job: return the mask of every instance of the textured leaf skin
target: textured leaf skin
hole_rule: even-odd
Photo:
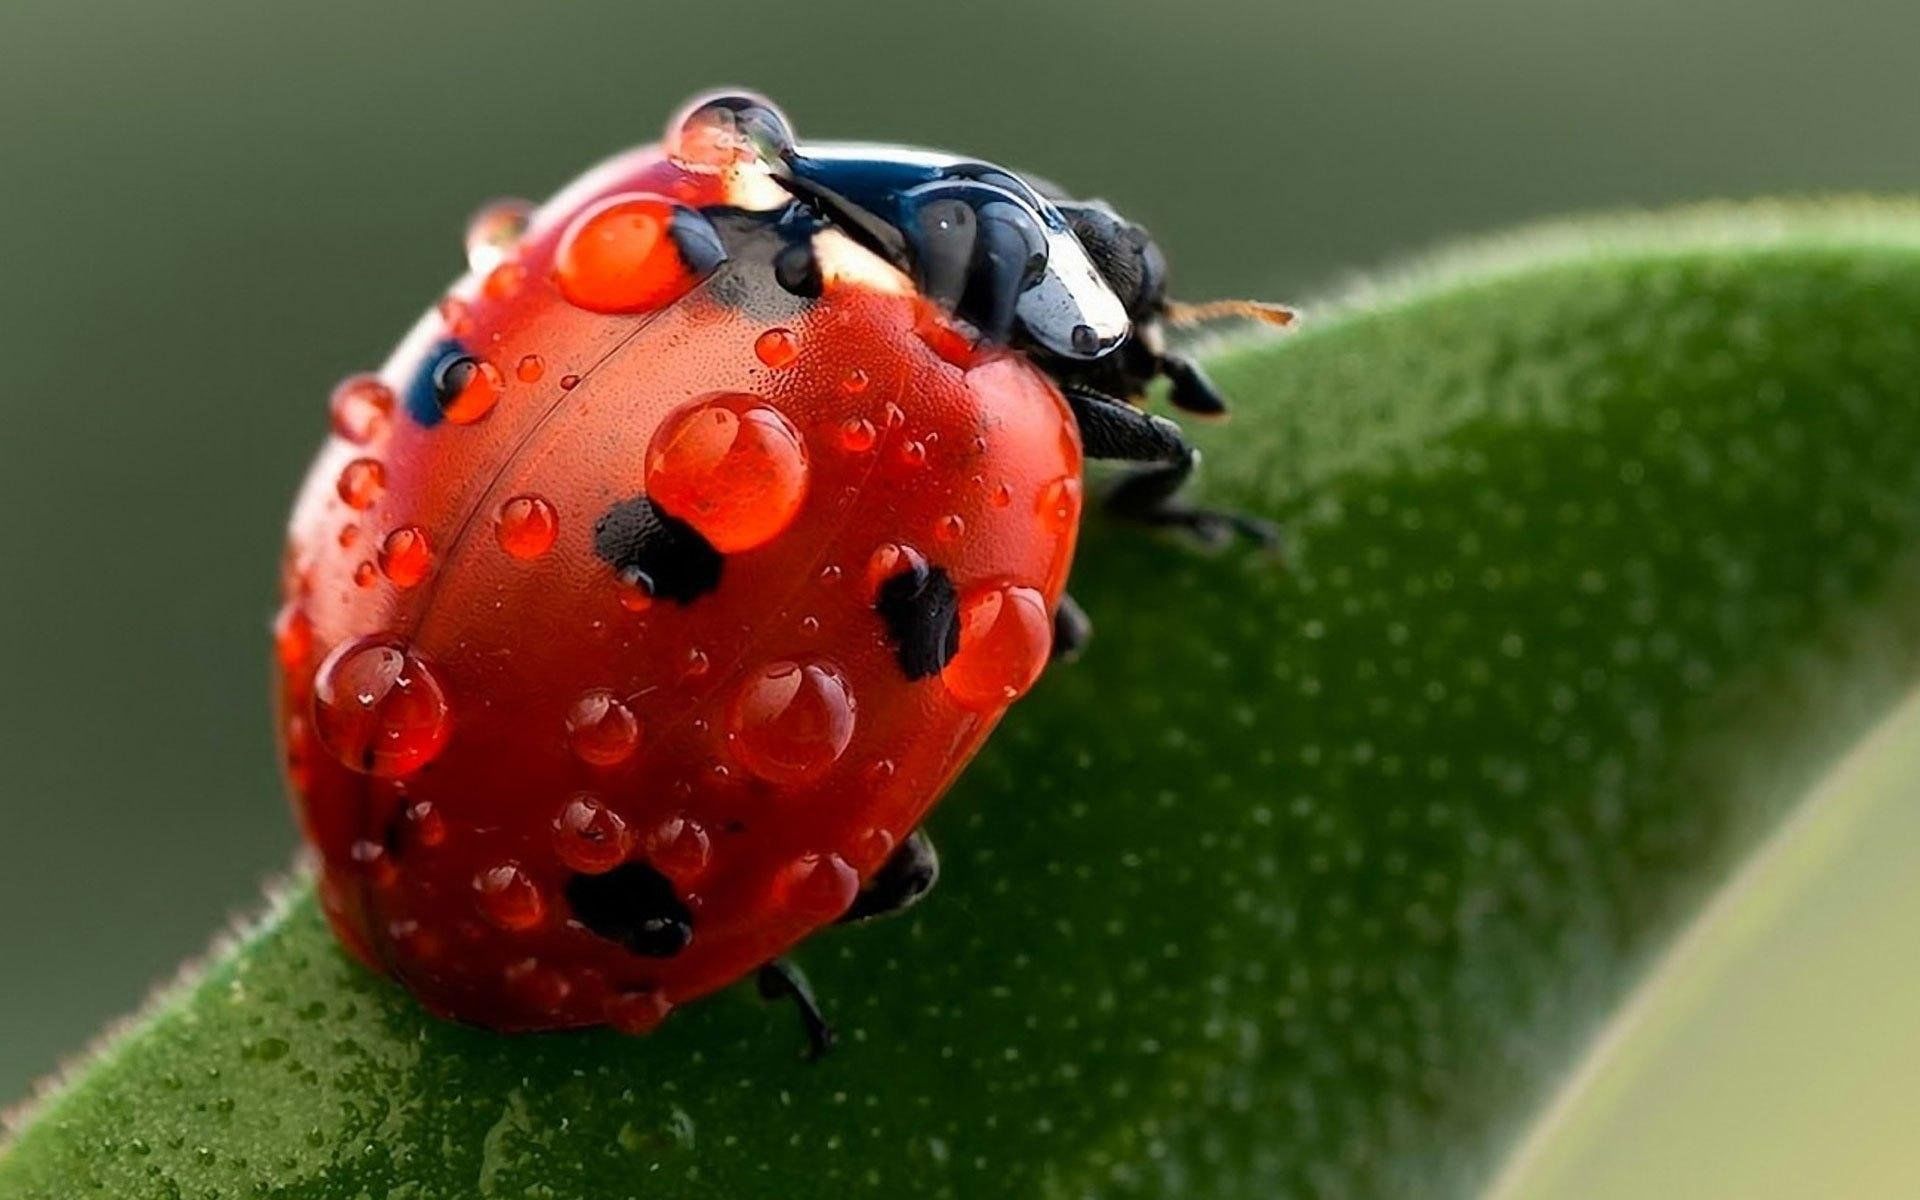
[[[948,868],[939,893],[905,920],[821,936],[801,956],[845,1034],[829,1061],[805,1065],[791,1016],[736,990],[676,1016],[659,1035],[501,1037],[433,1021],[336,951],[303,890],[33,1114],[0,1165],[0,1197],[206,1198],[1096,1197],[1465,1194],[1482,1181],[1650,955],[1839,750],[1913,684],[1920,641],[1920,209],[1856,206],[1725,210],[1536,236],[1313,322],[1296,337],[1221,348],[1211,363],[1242,409],[1233,425],[1206,432],[1209,499],[1272,514],[1290,529],[1288,566],[1103,529],[1084,548],[1074,590],[1100,626],[1090,654],[1023,703],[931,823]]]

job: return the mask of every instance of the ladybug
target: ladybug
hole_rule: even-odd
[[[597,166],[538,209],[511,200],[486,207],[468,228],[468,273],[413,327],[378,373],[349,377],[331,396],[331,431],[294,506],[275,631],[279,733],[303,834],[317,852],[319,899],[344,946],[446,1017],[507,1031],[607,1025],[642,1033],[683,1003],[754,974],[764,995],[796,1002],[816,1053],[833,1035],[787,950],[820,927],[904,910],[934,885],[939,860],[919,824],[1009,706],[1090,630],[1066,592],[1089,457],[1140,463],[1109,494],[1115,512],[1213,539],[1272,536],[1266,526],[1177,501],[1197,458],[1174,424],[1137,406],[1156,378],[1182,410],[1219,414],[1223,401],[1195,364],[1165,348],[1169,320],[1233,312],[1285,323],[1285,309],[1237,303],[1183,308],[1165,298],[1165,260],[1145,231],[1110,208],[992,165],[950,155],[883,146],[800,143],[778,108],[750,93],[699,98],[670,123],[664,141]]]

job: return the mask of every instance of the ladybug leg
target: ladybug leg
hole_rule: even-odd
[[[795,1006],[809,1042],[807,1058],[816,1062],[834,1046],[837,1035],[824,1016],[805,974],[790,959],[781,958],[765,964],[758,969],[755,978],[756,988],[761,998],[768,1001],[790,1000]]]
[[[839,923],[858,923],[899,913],[915,905],[932,889],[939,877],[939,859],[933,844],[923,831],[916,830],[894,851],[861,891],[848,911],[839,919]]]
[[[1183,355],[1166,354],[1161,356],[1159,363],[1159,373],[1170,382],[1169,401],[1176,408],[1202,417],[1217,417],[1226,415],[1228,407],[1224,397],[1198,364]]]
[[[1091,638],[1093,631],[1092,622],[1082,607],[1069,595],[1063,594],[1053,616],[1053,636],[1051,656],[1054,661],[1071,662],[1078,658]]]
[[[1122,476],[1107,495],[1106,507],[1118,517],[1148,524],[1183,528],[1211,546],[1223,544],[1242,535],[1270,550],[1280,546],[1277,528],[1258,518],[1186,505],[1177,499],[1178,490],[1192,477],[1200,456],[1173,422],[1081,385],[1069,384],[1062,390],[1078,422],[1086,457],[1149,464]]]

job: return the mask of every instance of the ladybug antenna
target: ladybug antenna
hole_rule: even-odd
[[[1164,307],[1165,320],[1176,326],[1190,326],[1225,319],[1247,319],[1275,327],[1288,327],[1294,323],[1298,315],[1296,310],[1280,304],[1253,300],[1231,299],[1196,303],[1168,300]]]

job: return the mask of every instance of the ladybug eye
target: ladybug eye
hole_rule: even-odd
[[[464,344],[453,338],[434,345],[424,357],[407,389],[406,406],[410,416],[423,426],[432,427],[444,420],[456,424],[470,424],[486,416],[498,401],[504,382],[497,367],[469,353]]]

